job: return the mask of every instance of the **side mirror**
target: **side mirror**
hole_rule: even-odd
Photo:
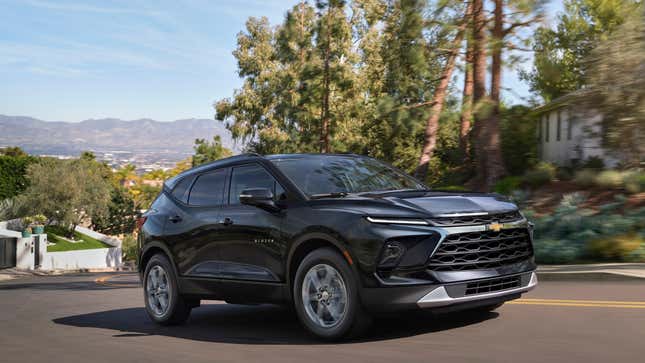
[[[269,189],[265,188],[250,188],[242,191],[239,197],[240,203],[243,204],[257,207],[273,212],[281,209],[275,204],[274,199],[273,193]]]

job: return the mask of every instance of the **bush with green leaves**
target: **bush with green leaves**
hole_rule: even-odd
[[[504,178],[497,182],[494,188],[494,191],[499,194],[508,195],[512,194],[514,191],[519,190],[523,181],[521,177],[515,176],[509,176]]]
[[[523,179],[525,184],[531,188],[537,188],[544,185],[549,183],[555,179],[556,175],[556,168],[553,164],[546,162],[540,162],[531,170],[527,171],[524,175]]]
[[[538,218],[533,217],[533,213],[529,211],[525,214],[535,223],[534,240],[534,248],[538,263],[571,263],[591,261],[638,261],[645,262],[641,257],[645,257],[643,239],[645,235],[645,208],[623,211],[626,199],[622,196],[617,196],[615,202],[601,206],[598,211],[581,208],[584,199],[580,194],[574,193],[564,197],[561,203],[552,214]]]

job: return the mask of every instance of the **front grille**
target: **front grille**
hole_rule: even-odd
[[[457,226],[475,225],[496,223],[508,223],[522,219],[521,214],[517,211],[511,212],[494,214],[471,216],[441,217],[432,218],[433,225],[446,227]]]
[[[518,288],[521,286],[521,279],[519,275],[515,276],[501,278],[484,280],[470,283],[468,283],[466,288],[465,295],[481,294],[505,290],[509,289]]]
[[[430,270],[437,271],[455,271],[490,268],[494,268],[519,262],[531,257],[533,253],[528,230],[524,228],[503,230],[499,232],[491,231],[472,232],[448,235],[441,243],[427,265]]]

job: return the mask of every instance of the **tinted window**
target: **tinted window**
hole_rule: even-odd
[[[232,174],[230,194],[229,200],[231,204],[239,204],[239,196],[243,190],[250,188],[266,188],[272,191],[276,197],[276,199],[281,198],[284,192],[282,188],[268,172],[262,167],[258,165],[248,165],[234,168]]]
[[[309,157],[275,159],[271,161],[303,191],[310,196],[321,194],[340,192],[347,192],[351,193],[408,189],[426,189],[419,181],[375,159],[364,157],[326,156],[307,156]]]
[[[180,180],[176,185],[172,192],[173,196],[184,203],[188,203],[188,192],[194,178],[195,177],[187,177]]]
[[[218,206],[222,204],[224,199],[224,192],[227,174],[225,169],[222,169],[200,175],[194,184],[190,192],[189,203],[190,205],[199,206]]]

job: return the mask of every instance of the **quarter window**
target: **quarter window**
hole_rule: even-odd
[[[184,203],[188,203],[188,195],[189,189],[195,177],[185,177],[184,179],[180,180],[172,191],[172,195],[178,200]]]
[[[251,188],[266,188],[272,191],[276,199],[283,199],[284,190],[264,168],[258,165],[248,165],[246,166],[235,167],[232,172],[229,200],[229,204],[240,204],[239,197],[243,190]]]
[[[189,200],[189,204],[195,206],[219,206],[223,204],[226,179],[227,174],[225,168],[200,175],[195,182],[190,192]]]

